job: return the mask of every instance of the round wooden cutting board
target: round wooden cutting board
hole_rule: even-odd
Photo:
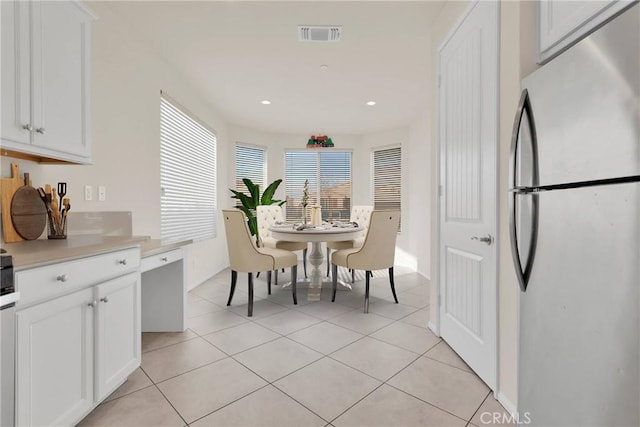
[[[46,225],[47,215],[45,206],[36,189],[29,185],[29,181],[28,174],[25,174],[25,185],[16,191],[11,202],[11,219],[16,232],[23,238],[27,240],[35,240],[42,234]]]

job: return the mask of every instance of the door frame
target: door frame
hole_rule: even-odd
[[[457,32],[481,0],[474,0],[461,15],[451,29],[439,44],[437,50],[438,54],[436,63],[437,83],[436,92],[437,96],[435,109],[439,113],[435,121],[437,130],[436,135],[435,153],[436,159],[435,165],[436,181],[435,213],[436,223],[433,232],[435,239],[435,247],[433,251],[432,270],[434,278],[436,294],[435,316],[432,311],[428,324],[430,330],[440,337],[441,312],[441,276],[440,267],[441,255],[440,251],[442,218],[441,217],[441,202],[443,185],[442,178],[442,143],[440,121],[442,111],[440,78],[440,55],[443,49]],[[495,388],[493,392],[494,398],[498,399],[500,374],[499,365],[500,360],[499,295],[500,282],[499,278],[500,238],[500,212],[499,207],[501,198],[499,190],[500,180],[500,150],[500,50],[500,13],[501,9],[499,0],[495,0],[497,9],[497,46],[496,65],[497,73],[495,77],[497,81],[495,94],[496,102],[496,140],[493,148],[496,167],[494,171],[495,189],[495,203],[494,207],[495,217],[495,235],[494,242],[496,254],[495,259],[496,276],[495,335]]]

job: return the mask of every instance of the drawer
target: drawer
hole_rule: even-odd
[[[141,272],[146,272],[182,259],[184,255],[181,248],[149,256],[142,259],[141,266]]]
[[[18,306],[24,306],[31,303],[48,299],[134,271],[138,270],[140,263],[140,252],[138,248],[124,250],[108,253],[21,271],[15,274],[15,283],[16,289],[22,295]]]

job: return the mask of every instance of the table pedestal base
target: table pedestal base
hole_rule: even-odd
[[[308,301],[319,301],[320,299],[322,286],[323,287],[331,289],[332,285],[332,279],[325,280],[322,269],[320,267],[323,263],[324,259],[324,255],[321,249],[321,242],[312,242],[312,250],[308,257],[308,259],[312,267],[311,273],[309,279],[299,280],[297,282],[297,289],[308,288]],[[350,285],[342,281],[338,280],[338,284],[339,288],[351,290],[352,288]],[[291,285],[290,281],[282,286],[287,287]]]

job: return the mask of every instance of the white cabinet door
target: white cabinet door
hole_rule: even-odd
[[[141,363],[141,328],[140,305],[140,273],[132,273],[127,275],[101,284],[96,287],[96,298],[98,302],[96,332],[96,402],[101,400],[118,387]]]
[[[560,53],[574,43],[580,40],[617,13],[633,4],[633,2],[626,0],[544,0],[538,2],[539,11],[538,32],[539,62],[544,63]]]
[[[94,17],[80,3],[73,1],[7,1],[2,1],[2,78],[2,148],[43,158],[81,163],[88,163],[91,159],[89,111],[89,79],[90,25]]]
[[[16,312],[16,334],[17,346],[16,369],[16,426],[72,425],[93,406],[93,373],[94,298],[92,289],[86,289]]]
[[[50,2],[33,2],[32,26],[33,30],[33,103],[32,112],[34,131],[33,143],[40,147],[86,157],[90,156],[87,132],[87,112],[88,45],[89,41],[88,32],[90,17],[74,2],[62,1]]]
[[[30,112],[30,36],[29,32],[30,4],[25,2],[1,1],[0,5],[1,9],[1,59],[2,68],[1,77],[1,135],[4,143],[9,142],[29,145],[31,140],[31,133],[29,129],[31,121]]]

